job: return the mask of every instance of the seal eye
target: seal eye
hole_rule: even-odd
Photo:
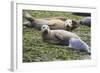
[[[44,26],[43,29],[45,28]]]

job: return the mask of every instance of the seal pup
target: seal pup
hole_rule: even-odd
[[[44,42],[53,43],[51,44],[65,45],[70,47],[74,49],[83,50],[90,54],[90,51],[88,45],[80,39],[80,37],[74,33],[68,31],[62,30],[50,30],[49,26],[48,25],[44,25],[41,27],[42,37]]]
[[[74,20],[71,20],[71,19],[65,20],[63,17],[59,17],[57,18],[58,17],[50,18],[50,19],[48,19],[46,18],[46,19],[37,19],[31,16],[29,13],[26,12],[26,13],[24,14],[24,16],[27,20],[30,21],[30,23],[29,24],[26,24],[26,25],[24,24],[26,26],[34,27],[40,30],[41,29],[42,25],[46,24],[47,25],[50,27],[50,29],[56,30],[56,29],[68,30],[68,31],[72,30],[76,28],[80,25],[77,23],[77,21]],[[31,23],[31,24],[30,23]]]

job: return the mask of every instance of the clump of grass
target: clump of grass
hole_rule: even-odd
[[[34,28],[30,28],[26,27],[27,28],[23,28],[23,60],[24,64],[26,62],[37,62],[44,61],[42,62],[47,61],[51,61],[66,60],[79,60],[90,59],[90,56],[84,52],[79,52],[75,50],[73,50],[73,49],[66,46],[57,45],[51,44],[46,43],[42,41],[41,32],[38,30]],[[44,11],[29,11],[31,10],[27,11],[34,16],[36,18],[46,18],[50,17],[63,16],[67,18],[75,19],[78,20],[84,18],[81,16],[74,15],[71,13],[64,12],[60,12]],[[80,36],[82,40],[84,40],[89,46],[90,44],[90,40],[91,42],[90,37],[91,39],[90,34],[90,28],[86,26],[80,26],[80,27],[72,31],[73,32]]]

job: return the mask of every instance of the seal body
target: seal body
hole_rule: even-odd
[[[78,38],[79,40],[79,37],[74,33],[68,31],[62,30],[50,30],[49,26],[47,25],[43,25],[42,28],[41,27],[43,41],[49,42],[54,43],[52,42],[59,44],[65,45],[69,43],[69,39],[72,38]]]

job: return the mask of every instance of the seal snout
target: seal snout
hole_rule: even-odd
[[[43,31],[46,35],[48,32],[48,30],[46,29]]]

